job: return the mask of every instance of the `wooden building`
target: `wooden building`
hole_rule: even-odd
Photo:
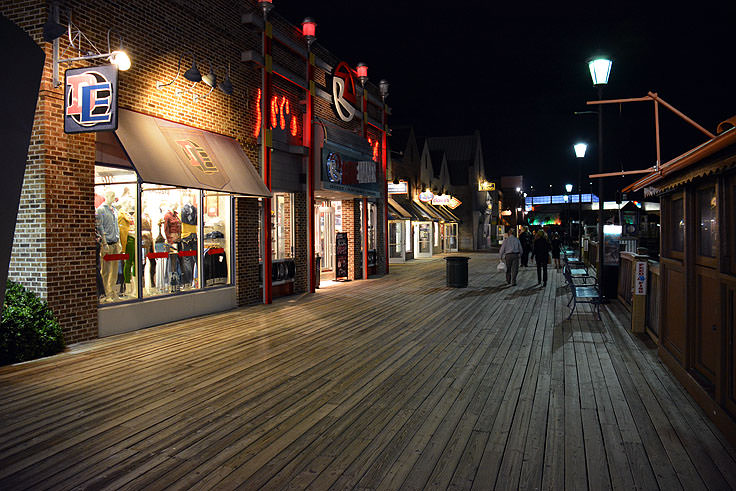
[[[659,356],[732,443],[736,440],[736,313],[736,117],[719,124],[717,136],[661,166],[659,170],[637,181],[623,191],[644,191],[647,196],[659,196],[661,201],[661,235],[660,254],[661,294],[660,311]]]

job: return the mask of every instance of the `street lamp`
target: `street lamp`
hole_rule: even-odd
[[[574,147],[575,154],[578,160],[578,220],[579,224],[578,228],[579,244],[579,258],[582,258],[582,237],[583,233],[581,189],[582,189],[581,176],[582,159],[584,159],[587,148],[587,144],[579,141]],[[591,195],[591,204],[592,202],[592,193]]]
[[[593,84],[598,90],[598,101],[602,100],[602,92],[603,86],[607,85],[612,65],[612,61],[604,57],[594,57],[588,64],[590,71]],[[597,272],[600,296],[600,301],[603,301],[603,290],[604,286],[603,277],[603,264],[604,260],[603,241],[603,205],[604,201],[603,192],[603,183],[602,178],[599,178],[598,233],[598,265]],[[603,146],[602,142],[603,138],[602,123],[602,107],[598,107],[598,170],[601,175],[603,172]]]
[[[572,192],[573,186],[572,184],[566,184],[565,189],[567,194],[565,197],[565,201],[567,204],[567,208],[568,230],[569,228],[568,235],[569,239],[572,243],[572,224],[570,208],[570,201],[569,194]]]

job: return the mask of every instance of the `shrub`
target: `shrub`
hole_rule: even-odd
[[[60,352],[64,347],[63,335],[60,327],[47,303],[18,283],[8,280],[5,295],[5,299],[0,326],[0,365],[4,365],[51,355]]]

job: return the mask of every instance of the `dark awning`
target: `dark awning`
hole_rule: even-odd
[[[404,219],[408,220],[411,219],[411,215],[400,207],[396,202],[389,198],[387,203],[388,207],[388,213],[389,219],[395,220]]]
[[[216,191],[256,197],[270,197],[271,194],[238,142],[232,138],[127,110],[120,110],[118,128],[115,133],[143,182]]]
[[[413,221],[430,221],[433,219],[414,202],[408,198],[403,196],[395,195],[391,198],[389,198],[389,202],[393,201],[397,204],[396,208],[401,210],[410,216]]]

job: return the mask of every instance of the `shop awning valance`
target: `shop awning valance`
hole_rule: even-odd
[[[388,200],[388,214],[390,219],[398,220],[399,219],[406,219],[408,220],[412,218],[410,214],[394,201],[390,197]]]
[[[158,184],[223,192],[256,197],[270,197],[271,194],[238,142],[232,138],[127,110],[119,110],[119,126],[115,133],[142,181]]]

